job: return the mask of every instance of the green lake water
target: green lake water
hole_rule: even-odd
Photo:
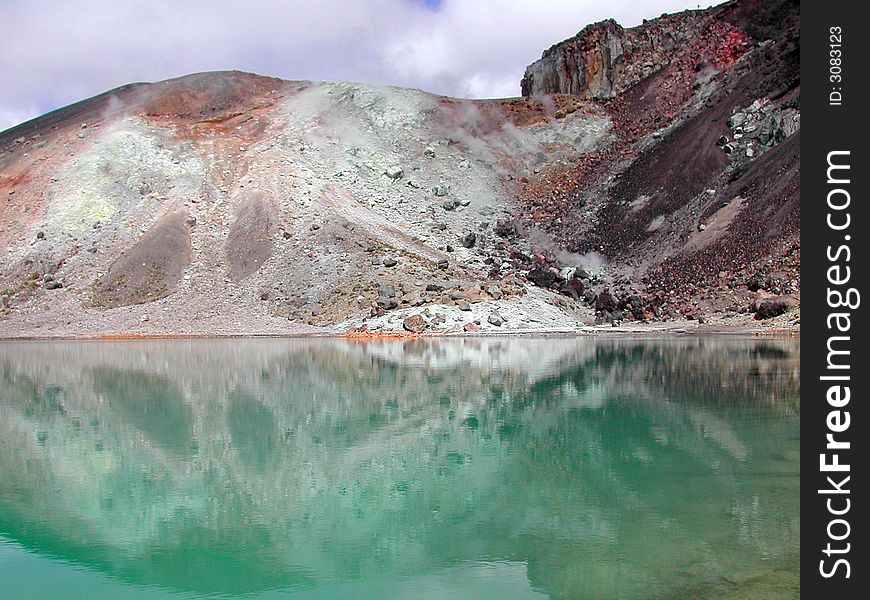
[[[693,337],[674,339],[458,339],[434,341],[226,340],[0,343],[0,599],[246,598],[259,599],[775,599],[799,597],[799,341]]]

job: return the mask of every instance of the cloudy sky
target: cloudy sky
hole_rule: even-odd
[[[236,69],[289,79],[344,80],[407,86],[460,97],[499,97],[519,95],[519,80],[526,65],[539,57],[545,48],[576,33],[588,23],[611,17],[627,27],[663,13],[708,6],[717,2],[675,0],[401,0],[0,0],[0,22],[4,23],[0,44],[0,130],[64,105],[133,81],[156,81],[195,72]]]

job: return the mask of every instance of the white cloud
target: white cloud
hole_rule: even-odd
[[[39,108],[35,105],[12,103],[8,107],[0,102],[0,132],[6,128],[25,121],[37,116],[40,112]]]
[[[415,0],[249,0],[244,3],[216,0],[2,0],[4,35],[0,37],[0,131],[37,114],[133,81],[155,81],[199,71],[236,69],[291,79],[347,80],[415,87],[443,94],[470,97],[499,97],[519,94],[519,81],[526,65],[539,57],[545,48],[579,31],[586,24],[612,16],[627,27],[661,14],[698,6],[682,0],[629,1],[551,0],[545,3],[526,0],[444,0],[436,12]]]

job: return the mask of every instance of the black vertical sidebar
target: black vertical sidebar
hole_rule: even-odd
[[[870,290],[867,285],[870,216],[866,208],[870,165],[866,132],[870,109],[866,80],[870,77],[870,37],[862,3],[837,0],[825,2],[801,2],[801,247],[801,593],[805,598],[864,599],[870,591],[870,564],[866,561],[870,534],[865,528],[868,494],[860,492],[870,485],[867,456],[870,451],[870,414],[867,409],[870,368],[863,347],[868,344],[866,311],[870,310]]]

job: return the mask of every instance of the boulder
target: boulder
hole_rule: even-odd
[[[578,300],[584,295],[584,287],[582,283],[579,279],[571,279],[560,285],[559,289],[560,293],[571,297],[576,300]]]
[[[601,311],[612,312],[616,310],[616,301],[608,289],[606,289],[598,295],[595,301],[595,307],[596,311]]]
[[[755,305],[755,313],[754,318],[757,320],[766,320],[783,314],[798,305],[797,300],[792,296],[784,295],[765,298],[758,300]]]
[[[527,278],[534,284],[539,287],[548,288],[556,281],[556,275],[550,271],[539,267],[529,271]]]
[[[733,129],[737,127],[741,126],[745,123],[746,119],[746,114],[741,112],[737,112],[728,119],[728,126]]]
[[[511,237],[517,235],[517,230],[516,225],[512,222],[505,219],[497,219],[494,229],[495,234],[501,237]]]
[[[622,311],[618,310],[609,311],[605,310],[597,312],[595,323],[597,325],[604,325],[609,324],[615,327],[620,324],[624,317]]]
[[[396,180],[402,177],[403,173],[403,168],[399,166],[391,166],[386,169],[383,173],[391,179]]]
[[[427,329],[428,325],[426,321],[422,315],[417,314],[405,318],[403,322],[403,328],[408,331],[414,333],[421,333]]]
[[[396,292],[391,288],[386,286],[379,288],[376,303],[378,307],[384,310],[390,310],[396,308],[398,304],[396,297]]]
[[[396,292],[392,287],[388,286],[382,286],[377,289],[378,296],[391,298],[396,296]]]
[[[746,284],[749,290],[754,291],[770,289],[773,283],[771,277],[760,274],[755,274],[748,279]]]

